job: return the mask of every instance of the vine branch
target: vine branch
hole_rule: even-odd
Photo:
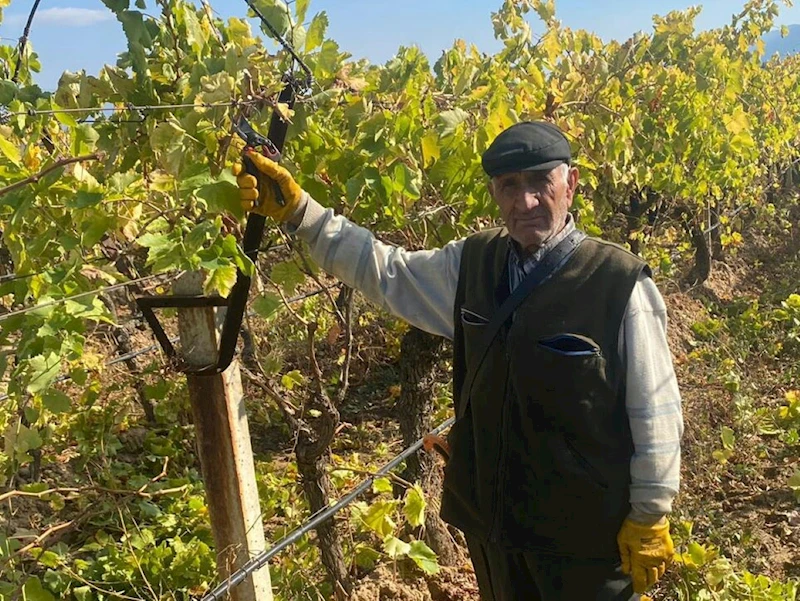
[[[105,157],[103,153],[99,152],[75,157],[70,157],[58,160],[53,164],[37,173],[22,180],[13,183],[1,189],[0,190],[0,197],[24,186],[30,183],[37,183],[43,177],[53,171],[64,166],[85,161],[93,161],[100,160]]]
[[[19,74],[32,23],[34,17],[40,3],[40,0],[35,0],[28,18],[22,35],[19,40],[17,61],[12,78],[13,83],[18,83]]]

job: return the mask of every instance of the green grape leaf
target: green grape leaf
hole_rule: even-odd
[[[241,247],[237,243],[236,239],[233,235],[229,234],[222,239],[221,249],[222,251],[222,256],[232,258],[238,268],[248,277],[253,277],[255,273],[255,266],[252,260],[246,255]]]
[[[798,501],[800,501],[800,470],[797,470],[790,478],[788,481],[788,486],[794,493]]]
[[[112,11],[116,13],[123,11],[128,9],[130,4],[130,0],[102,0],[105,5]]]
[[[72,588],[72,593],[76,600],[77,601],[92,601],[92,595],[91,588],[87,585]]]
[[[384,493],[391,493],[393,489],[391,482],[388,478],[382,477],[374,480],[372,486],[373,493],[377,494]]]
[[[196,13],[193,5],[183,4],[183,9],[181,13],[183,23],[186,29],[186,40],[191,45],[194,52],[199,54],[204,47],[207,39]]]
[[[691,559],[696,566],[701,567],[705,565],[707,556],[707,549],[703,546],[695,541],[690,541],[688,545],[688,553]]]
[[[439,144],[439,136],[434,133],[430,133],[421,138],[421,148],[423,159],[423,166],[427,168],[428,167],[441,157],[441,148]]]
[[[53,352],[51,352],[46,355],[39,355],[32,358],[28,361],[29,375],[29,382],[26,388],[28,393],[33,394],[40,392],[48,388],[53,381],[58,375],[61,365],[61,360],[59,355]]]
[[[163,151],[172,149],[177,145],[186,133],[184,129],[173,119],[157,123],[150,136],[150,144],[152,149],[158,151]]]
[[[271,271],[271,279],[282,288],[285,294],[293,295],[297,287],[305,282],[306,276],[293,261],[287,261],[276,264]]]
[[[229,212],[239,217],[245,214],[241,207],[238,187],[233,183],[226,181],[218,181],[213,183],[202,185],[196,192],[196,196],[207,202],[208,211],[219,213]]]
[[[438,558],[434,551],[429,548],[423,541],[413,541],[407,554],[417,565],[421,569],[427,574],[433,575],[438,573],[440,569],[438,562]]]
[[[308,8],[309,8],[310,0],[295,0],[295,14],[298,22],[304,22],[305,20]]]
[[[314,16],[306,34],[305,43],[305,51],[309,52],[321,46],[324,40],[325,32],[329,24],[329,20],[326,12],[322,11]]]
[[[18,92],[18,86],[9,80],[4,80],[0,82],[0,104],[7,106],[14,100]]]
[[[39,563],[47,567],[54,569],[59,566],[60,560],[59,555],[52,551],[46,550],[40,549],[32,549],[31,554]]]
[[[734,432],[731,428],[727,426],[723,426],[721,430],[721,439],[724,449],[728,450],[732,450],[734,446],[735,441],[735,437]]]
[[[203,285],[205,295],[218,294],[226,298],[231,290],[237,279],[238,271],[234,265],[224,265],[209,270]]]
[[[385,553],[394,559],[408,555],[409,551],[411,550],[411,546],[405,542],[392,535],[388,535],[383,542],[383,549]]]
[[[305,382],[305,378],[299,370],[293,370],[288,372],[281,377],[281,383],[286,389],[291,391],[297,385],[301,385]]]
[[[79,123],[72,114],[64,112],[55,112],[54,115],[58,122],[67,127],[74,128],[78,127]],[[60,109],[54,101],[53,106],[54,110]]]
[[[26,581],[23,587],[23,596],[26,601],[55,601],[55,597],[50,592],[43,588],[42,584],[38,577],[32,577]]]
[[[55,414],[65,413],[69,411],[71,407],[71,398],[59,390],[52,389],[48,389],[44,395],[42,400],[45,407],[50,411]]]
[[[425,521],[425,513],[426,503],[422,489],[417,484],[406,491],[404,509],[404,513],[407,519],[412,526],[417,527],[422,526]]]
[[[189,164],[180,174],[178,178],[179,182],[178,184],[180,192],[190,192],[207,185],[216,183],[217,180],[212,176],[211,171],[207,164]]]
[[[264,16],[271,26],[275,28],[281,35],[286,36],[292,26],[291,15],[287,5],[281,0],[255,0],[255,5]],[[270,31],[261,23],[261,30],[268,36],[272,35]]]
[[[464,123],[469,118],[469,114],[461,108],[456,108],[456,109],[444,111],[439,114],[440,125],[439,130],[440,135],[444,137],[454,133],[460,124]]]
[[[100,138],[100,134],[90,124],[80,124],[73,130],[74,134],[72,146],[72,153],[77,156],[95,151],[96,145]]]
[[[362,514],[361,518],[366,526],[383,538],[393,533],[396,526],[391,517],[396,509],[398,501],[381,499],[370,505],[367,511]]]
[[[81,244],[87,248],[91,248],[96,244],[110,231],[114,231],[117,221],[115,218],[107,215],[96,214],[90,219],[85,220],[81,226],[82,231]]]
[[[70,208],[81,209],[93,207],[100,203],[103,199],[104,195],[100,192],[91,192],[84,190],[79,190],[74,197],[67,200],[65,205]]]
[[[43,445],[43,440],[38,430],[34,428],[30,428],[21,425],[15,439],[14,447],[18,452],[22,454],[26,453],[30,450],[39,448]]]
[[[378,559],[381,557],[379,552],[372,548],[363,544],[358,544],[355,550],[355,561],[358,566],[364,569],[372,569],[375,565]]]
[[[199,223],[185,236],[184,241],[185,253],[188,255],[193,255],[199,251],[207,242],[216,238],[220,230],[219,224],[212,220],[204,220]]]
[[[264,293],[254,300],[252,306],[254,311],[261,317],[268,320],[275,316],[279,310],[283,307],[283,301],[276,295],[268,293]]]

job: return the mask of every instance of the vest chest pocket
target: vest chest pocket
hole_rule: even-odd
[[[487,325],[489,322],[489,318],[484,316],[477,312],[461,306],[460,311],[462,324],[465,326],[476,326],[478,327]]]
[[[591,338],[577,334],[565,333],[561,333],[546,338],[540,339],[537,344],[541,348],[561,356],[568,357],[588,357],[601,356],[602,354],[600,347]]]
[[[518,339],[511,350],[512,375],[518,397],[524,400],[522,411],[536,423],[553,420],[570,430],[599,410],[603,412],[608,389],[605,372],[606,360],[599,345],[589,336],[571,333],[559,333],[537,339],[531,344]]]
[[[462,306],[460,309],[461,328],[463,332],[463,337],[465,356],[468,371],[478,359],[475,355],[477,354],[477,350],[481,345],[490,319],[484,312],[479,309],[472,309]]]

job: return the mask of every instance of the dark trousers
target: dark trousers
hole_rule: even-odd
[[[484,545],[467,534],[466,538],[480,591],[481,601],[633,601],[640,598],[634,594],[630,577],[623,574],[619,562],[605,560],[579,559],[534,552],[511,552],[493,544]]]

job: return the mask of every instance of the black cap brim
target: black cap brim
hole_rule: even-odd
[[[535,165],[531,165],[522,167],[509,166],[505,168],[501,168],[495,169],[491,176],[494,177],[514,172],[527,171],[548,171],[557,167],[563,164],[569,164],[569,162],[561,159],[559,159]]]

